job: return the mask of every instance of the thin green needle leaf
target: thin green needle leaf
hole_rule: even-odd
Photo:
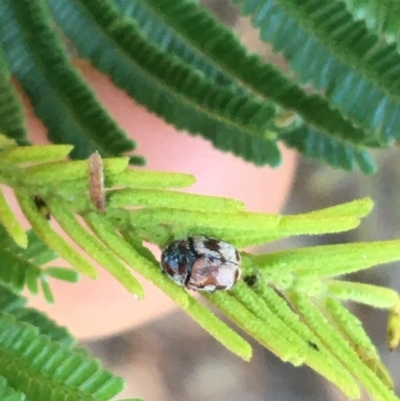
[[[379,401],[399,401],[395,395],[360,359],[356,352],[346,340],[342,337],[309,299],[305,296],[299,293],[291,292],[289,296],[292,303],[305,321],[315,333],[320,335],[321,340],[330,348],[345,365],[350,372],[358,379],[368,392],[373,399]]]
[[[0,186],[0,224],[2,224],[8,233],[19,246],[23,248],[26,248],[28,244],[28,239],[25,232],[23,228],[17,219],[16,219],[14,211],[11,209],[7,202],[3,191]]]
[[[388,388],[393,389],[394,385],[389,372],[380,359],[377,350],[366,333],[362,326],[362,323],[337,300],[330,297],[325,300],[324,308],[324,312],[340,331],[350,342],[363,362],[377,375]]]
[[[158,287],[184,310],[201,326],[231,351],[245,360],[251,359],[251,346],[241,337],[215,316],[210,310],[199,303],[186,291],[174,283],[161,272],[161,268],[152,261],[144,257],[135,250],[135,242],[131,245],[115,233],[115,229],[105,217],[99,214],[90,213],[86,216],[86,220],[91,228],[102,241],[119,257],[132,267],[143,277],[151,282]]]
[[[21,291],[26,284],[29,290],[36,295],[37,291],[38,282],[42,277],[42,271],[38,265],[27,259],[23,255],[19,255],[11,249],[0,249],[0,260],[2,261],[0,265],[0,281],[7,284],[16,291]]]
[[[34,263],[38,265],[42,265],[46,264],[51,261],[55,260],[59,256],[52,250],[51,250],[33,230],[27,231],[28,241],[28,249],[22,250],[19,254],[20,256],[30,260],[31,259]]]
[[[302,364],[303,358],[296,357],[292,352],[287,350],[292,347],[287,340],[279,338],[275,340],[270,334],[269,329],[264,322],[254,316],[251,311],[236,299],[227,293],[217,292],[213,294],[202,294],[208,301],[222,311],[225,316],[226,316],[239,327],[250,335],[276,355],[283,360],[292,362],[297,365]]]
[[[327,314],[332,320],[348,338],[352,340],[353,345],[362,348],[370,353],[373,357],[378,357],[377,350],[363,328],[361,321],[336,299],[332,297],[328,297],[324,302],[324,311],[328,312]]]
[[[28,191],[21,189],[15,191],[19,203],[23,212],[32,226],[32,228],[45,243],[73,266],[77,270],[83,274],[93,279],[97,278],[98,274],[96,270],[87,259],[80,254],[51,228],[48,222],[44,217],[37,209]]]
[[[249,230],[236,232],[232,230],[228,233],[223,234],[225,240],[234,244],[238,247],[244,247],[262,244],[295,235],[310,235],[341,232],[356,228],[359,224],[359,219],[369,213],[372,208],[373,204],[369,197],[344,204],[299,215],[289,216],[291,215],[282,216],[277,226],[266,230],[264,233],[262,229],[253,231]]]
[[[84,178],[88,180],[89,174],[89,167],[87,161],[70,161],[49,163],[31,166],[26,168],[25,171],[26,175],[29,175],[29,183],[33,185],[48,185],[55,182],[66,181]],[[107,159],[103,159],[104,175],[119,173],[126,169],[129,159],[127,158],[109,158]]]
[[[261,228],[252,232],[250,230],[243,235],[240,241],[241,247],[252,245],[261,244],[278,240],[284,238],[296,235],[316,235],[321,234],[336,233],[350,230],[357,227],[360,223],[360,220],[354,216],[341,216],[337,217],[323,216],[309,216],[308,213],[297,216],[281,216],[281,219],[277,225],[268,229],[264,234],[262,233],[263,229]]]
[[[68,282],[75,283],[79,281],[79,274],[75,271],[71,269],[67,268],[55,267],[49,267],[43,270],[46,275],[56,279]]]
[[[45,276],[42,276],[41,284],[44,296],[46,300],[49,304],[53,304],[54,302],[54,297],[50,286]]]
[[[361,243],[318,246],[252,256],[253,263],[262,269],[272,270],[284,268],[287,271],[295,271],[299,274],[312,278],[332,277],[357,271],[369,268],[376,265],[392,262],[400,259],[400,240],[394,240],[390,241],[370,242]]]
[[[118,208],[130,206],[143,206],[167,208],[182,209],[186,210],[218,212],[233,212],[242,211],[246,208],[243,202],[226,198],[175,192],[162,190],[140,189],[125,189],[108,192],[107,199],[107,208]]]
[[[329,380],[336,384],[347,396],[354,398],[359,396],[360,392],[358,386],[353,378],[336,358],[323,347],[316,349],[309,343],[315,344],[313,341],[314,335],[304,335],[306,330],[303,328],[298,331],[300,325],[306,327],[298,321],[298,317],[292,313],[289,319],[287,314],[285,319],[281,319],[282,314],[276,313],[277,305],[271,306],[267,298],[259,296],[257,292],[253,292],[243,283],[238,283],[231,291],[232,295],[242,303],[258,319],[268,326],[268,337],[264,331],[256,336],[252,332],[252,336],[259,340],[264,337],[264,341],[269,344],[268,349],[272,343],[277,345],[283,340],[287,341],[287,345],[283,348],[286,353],[291,353],[290,361],[294,364],[305,363],[315,368]],[[278,351],[282,352],[282,348]]]
[[[250,344],[238,334],[213,314],[209,310],[201,304],[197,302],[194,298],[190,297],[190,302],[183,309],[201,326],[212,335],[212,336],[229,350],[244,360],[249,361],[252,356],[252,349]],[[174,300],[176,299],[170,297]]]
[[[68,205],[59,199],[54,198],[49,200],[49,204],[52,214],[62,228],[76,244],[95,260],[106,270],[112,275],[130,292],[140,299],[144,298],[144,291],[141,285],[126,266],[106,247],[97,238],[92,235],[80,224],[76,218],[68,209]]]
[[[181,222],[181,224],[194,227],[199,226],[203,226],[212,228],[239,229],[260,229],[264,230],[269,228],[276,227],[279,222],[281,217],[278,215],[259,213],[244,212],[230,213],[209,213],[193,211],[177,210],[165,208],[151,208],[147,209],[136,210],[131,212],[131,216],[132,222],[135,226],[142,227],[154,226],[160,224],[176,224],[176,222]]]
[[[398,293],[391,289],[369,284],[354,282],[349,282],[337,280],[330,280],[327,282],[329,293],[338,298],[343,300],[356,302],[379,308],[389,309],[400,303],[400,298]]]
[[[243,282],[239,282],[228,292],[253,314],[256,319],[261,323],[261,331],[258,331],[255,327],[252,331],[256,338],[262,338],[264,344],[270,344],[271,349],[285,361],[289,361],[296,365],[302,364],[305,360],[309,347],[306,339],[300,337],[294,332],[272,312],[266,303]],[[266,331],[262,324],[268,325],[268,330]],[[217,298],[221,299],[226,294],[223,294]],[[236,310],[232,307],[233,314]]]
[[[346,216],[334,217],[312,216],[314,215],[302,214],[304,215],[292,216],[282,216],[277,226],[272,228],[269,231],[268,241],[272,241],[291,236],[298,235],[311,235],[331,233],[336,233],[350,230],[356,228],[360,222],[358,218],[352,215]]]
[[[196,182],[196,178],[192,175],[188,174],[163,172],[140,170],[126,170],[117,175],[110,175],[105,177],[105,187],[119,187],[159,189],[168,188],[182,188],[191,186]]]
[[[22,248],[17,245],[9,235],[5,229],[1,224],[0,227],[0,239],[1,249],[4,250],[15,252],[16,255],[20,255],[19,254],[27,251],[27,249]],[[29,244],[29,240],[28,238],[28,242]]]
[[[125,157],[117,157],[115,158],[103,158],[103,163],[104,175],[110,175],[122,173],[122,172],[127,171],[129,160],[129,158]]]
[[[31,294],[36,295],[37,295],[39,291],[38,280],[38,274],[35,270],[31,269],[28,269],[26,272],[26,284],[28,289]]]
[[[260,281],[259,280],[253,288],[254,292],[259,295],[268,306],[274,314],[286,324],[288,328],[309,344],[315,345],[316,349],[311,345],[306,355],[305,363],[336,385],[345,395],[351,399],[356,399],[360,397],[360,390],[358,385],[352,376],[343,365],[310,329],[307,325],[300,321],[298,316],[289,306],[284,298],[276,293],[274,289]]]
[[[331,217],[354,216],[359,219],[364,217],[370,213],[374,206],[374,202],[369,198],[362,198],[349,202],[315,211],[309,212],[305,215],[316,217]]]
[[[297,235],[314,235],[332,233],[336,233],[349,230],[358,226],[360,222],[351,216],[338,218],[324,218],[316,220],[307,218],[292,218],[293,216],[281,216],[285,220],[282,225],[282,229],[278,228],[272,228],[265,231],[261,230],[245,230],[245,228],[236,230],[223,230],[213,229],[213,235],[223,238],[227,242],[234,244],[238,248],[243,248],[251,246],[260,245],[280,240],[281,239]],[[208,228],[200,228],[196,231],[206,234]],[[312,220],[313,225],[309,228],[305,223]],[[285,217],[290,217],[286,221]],[[330,228],[329,223],[333,223]]]
[[[74,146],[68,145],[51,145],[49,146],[40,146],[18,147],[5,150],[1,154],[1,163],[17,164],[34,163],[43,163],[54,162],[63,159],[70,153]]]

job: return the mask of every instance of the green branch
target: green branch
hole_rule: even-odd
[[[192,235],[207,235],[230,243],[239,248],[295,235],[337,232],[354,228],[373,206],[368,198],[296,216],[285,216],[247,212],[241,202],[229,199],[191,194],[169,190],[166,183],[176,188],[193,184],[193,178],[186,175],[145,171],[129,171],[126,159],[105,159],[103,164],[104,188],[96,181],[97,191],[105,194],[106,203],[105,212],[99,211],[89,195],[91,184],[89,162],[63,160],[66,152],[59,147],[31,147],[29,152],[22,153],[11,145],[3,150],[6,157],[0,165],[0,178],[13,188],[21,208],[37,236],[35,241],[29,233],[27,250],[21,248],[20,233],[10,229],[9,217],[3,224],[4,229],[0,236],[0,252],[8,257],[6,264],[26,269],[22,276],[15,267],[6,270],[15,272],[16,282],[0,269],[0,281],[20,292],[25,286],[37,293],[39,281],[48,300],[52,300],[48,276],[72,282],[75,278],[69,270],[41,266],[56,256],[47,253],[49,248],[68,261],[73,269],[94,278],[99,274],[88,259],[88,255],[106,269],[129,291],[138,298],[146,295],[133,273],[137,273],[158,287],[222,344],[246,361],[252,356],[249,343],[195,299],[192,294],[169,279],[162,271],[157,260],[144,243],[151,242],[163,247],[174,240]],[[391,378],[359,321],[340,302],[349,300],[389,310],[387,337],[389,349],[395,349],[400,341],[400,297],[395,291],[382,287],[348,281],[337,276],[400,259],[400,240],[352,244],[352,243],[296,249],[257,255],[242,252],[242,277],[231,290],[201,294],[237,326],[283,360],[296,365],[306,364],[335,384],[347,397],[356,398],[360,395],[360,383],[375,400],[395,400]],[[14,375],[21,366],[12,354],[3,350]],[[4,327],[19,326],[21,331],[26,329],[9,317],[4,316]],[[68,237],[68,241],[53,230],[53,221],[57,221]],[[49,221],[34,200],[37,195],[51,216]],[[13,263],[17,256],[25,264]],[[45,155],[45,162],[39,163],[40,155]],[[14,318],[23,319],[22,315],[13,313]],[[31,165],[28,160],[35,160],[37,164]]]

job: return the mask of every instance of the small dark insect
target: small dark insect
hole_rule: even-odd
[[[178,240],[173,242],[166,247],[162,253],[161,260],[161,266],[165,273],[174,281],[178,284],[192,290],[213,292],[217,290],[229,290],[236,282],[239,278],[241,273],[240,264],[241,260],[240,255],[236,248],[229,244],[220,240],[201,236],[193,236]]]
[[[92,202],[95,206],[100,212],[105,212],[106,208],[105,199],[104,183],[103,162],[101,157],[99,153],[95,152],[90,156],[88,160],[89,166],[89,191],[90,197]]]
[[[311,341],[308,341],[308,345],[312,348],[317,351],[319,351],[319,349],[318,345]]]
[[[258,275],[254,273],[254,274],[249,275],[243,278],[243,280],[249,287],[253,287],[257,284],[258,280]]]
[[[37,208],[42,215],[48,220],[50,220],[50,211],[47,205],[43,199],[38,195],[33,196],[33,200]]]

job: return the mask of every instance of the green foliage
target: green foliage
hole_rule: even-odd
[[[10,72],[2,50],[0,48],[0,128],[0,132],[4,132],[8,134],[10,138],[14,139],[21,144],[26,143],[27,135],[23,115],[23,110],[21,104],[19,103],[15,88],[12,86],[11,79],[11,74]]]
[[[67,400],[72,398],[84,400],[108,400],[121,391],[122,379],[113,378],[109,372],[100,369],[98,361],[88,360],[81,353],[64,347],[58,343],[52,341],[47,337],[39,334],[35,327],[18,321],[11,316],[1,313],[0,318],[1,325],[0,334],[1,360],[0,371],[11,386],[17,388],[25,393],[29,399]]]
[[[2,400],[11,401],[25,401],[26,399],[25,395],[23,393],[15,391],[15,390],[7,385],[7,381],[4,377],[0,376],[0,395]]]
[[[96,278],[98,272],[87,259],[88,255],[111,273],[133,296],[144,297],[143,289],[131,272],[136,272],[162,290],[214,337],[235,354],[248,361],[251,357],[251,346],[242,336],[223,322],[186,290],[178,286],[163,273],[152,253],[144,245],[144,240],[163,247],[174,239],[196,234],[207,235],[227,241],[240,248],[296,235],[329,233],[349,230],[357,226],[361,218],[371,211],[373,204],[368,198],[300,215],[286,216],[247,212],[241,202],[229,199],[189,194],[170,190],[167,186],[181,187],[193,184],[193,179],[187,175],[128,170],[127,159],[105,159],[103,164],[105,188],[96,188],[106,196],[106,211],[101,213],[90,196],[89,165],[87,161],[63,161],[68,149],[57,146],[31,147],[21,155],[19,148],[10,144],[0,155],[0,180],[13,188],[22,210],[32,226],[25,250],[21,245],[20,235],[4,226],[0,234],[0,250],[4,266],[0,272],[0,374],[5,377],[4,391],[21,392],[33,401],[44,394],[50,399],[82,392],[76,399],[108,399],[120,391],[121,383],[107,373],[100,373],[97,362],[87,362],[81,352],[75,348],[72,337],[40,313],[25,306],[24,301],[12,291],[20,291],[26,287],[36,294],[37,284],[41,280],[44,294],[50,293],[49,277],[75,282],[76,276],[71,270],[43,266],[54,259],[57,253],[70,263],[73,270]],[[374,400],[398,400],[393,391],[393,382],[361,323],[342,303],[350,301],[388,310],[387,342],[390,349],[396,348],[400,341],[400,296],[391,289],[349,281],[339,276],[400,259],[400,240],[341,244],[289,250],[263,254],[250,254],[242,251],[242,278],[230,291],[201,294],[239,328],[282,359],[296,365],[306,364],[332,382],[349,398],[359,398],[361,384]],[[79,245],[80,253],[53,229],[53,221],[57,222],[72,241]],[[85,372],[93,376],[89,388],[83,387]],[[54,372],[53,363],[67,367]],[[41,199],[41,208],[34,201],[35,195]],[[43,155],[44,163],[38,163],[39,155]],[[54,355],[47,364],[46,355]]]
[[[73,157],[83,158],[87,157],[96,149],[108,156],[117,155],[134,149],[134,143],[126,138],[123,132],[100,104],[88,85],[84,82],[68,57],[59,37],[55,32],[45,2],[17,1],[0,1],[0,41],[11,69],[30,97],[37,114],[47,126],[49,139],[56,143],[68,143],[76,145]],[[5,127],[4,132],[11,136],[12,132]]]
[[[253,24],[260,32],[261,39],[269,42],[275,51],[282,52],[288,62],[290,69],[276,67],[246,49],[232,31],[195,1],[189,0],[162,1],[154,0],[50,0],[33,2],[29,0],[0,0],[0,130],[21,144],[28,143],[21,103],[10,79],[10,74],[14,75],[29,98],[37,115],[46,127],[51,142],[75,145],[71,155],[75,158],[85,159],[96,149],[104,156],[117,156],[132,151],[135,145],[105,110],[76,66],[75,50],[135,100],[179,129],[194,135],[201,135],[223,151],[228,151],[255,164],[277,166],[282,161],[277,143],[282,142],[309,157],[325,162],[336,168],[352,170],[356,167],[369,174],[375,171],[374,162],[368,150],[375,147],[385,148],[399,140],[398,129],[400,114],[398,33],[400,8],[392,1],[362,0],[331,1],[327,0],[233,0],[242,15],[249,16]],[[130,164],[144,163],[140,156],[130,155]],[[64,33],[71,42],[66,46]]]
[[[2,400],[13,401],[29,399],[33,401],[45,399],[49,401],[75,400],[90,401],[105,401],[110,399],[122,390],[123,382],[121,378],[115,377],[108,371],[101,368],[99,362],[84,354],[79,348],[75,347],[75,341],[65,328],[59,326],[42,313],[25,306],[26,300],[0,284],[0,392]]]
[[[57,22],[64,28],[69,36],[75,41],[79,51],[86,57],[90,58],[94,65],[102,71],[110,75],[115,84],[123,88],[138,101],[170,122],[180,129],[187,129],[195,134],[200,133],[221,149],[231,151],[240,156],[257,164],[266,164],[277,165],[280,161],[280,154],[273,136],[269,133],[275,113],[275,106],[263,101],[254,96],[248,97],[234,87],[215,85],[213,80],[209,79],[174,56],[170,56],[144,39],[135,21],[122,16],[114,6],[112,1],[79,1],[50,2]],[[93,42],[89,41],[83,38],[93,38]],[[133,78],[127,82],[126,76]]]
[[[301,215],[283,216],[247,212],[240,201],[189,194],[171,190],[189,186],[195,181],[191,175],[129,170],[126,165],[143,163],[140,156],[130,154],[135,146],[101,104],[77,68],[75,50],[135,100],[181,130],[206,138],[222,151],[228,151],[255,164],[277,166],[281,160],[278,142],[282,142],[307,156],[350,171],[357,166],[365,173],[374,173],[375,165],[368,151],[372,148],[385,148],[399,141],[400,104],[399,6],[390,0],[232,0],[259,31],[261,38],[286,57],[288,69],[271,65],[247,50],[229,28],[220,23],[194,0],[46,0],[0,0],[0,129],[7,137],[0,136],[0,183],[11,187],[32,229],[26,233],[0,188],[0,400],[107,400],[119,393],[123,384],[75,347],[73,337],[43,314],[27,307],[18,293],[25,289],[36,295],[41,290],[48,302],[53,302],[51,279],[77,282],[79,272],[95,279],[98,273],[89,260],[89,255],[139,299],[146,295],[131,270],[155,284],[228,349],[247,361],[251,356],[251,345],[187,292],[163,275],[155,257],[143,244],[149,242],[163,247],[174,239],[196,234],[217,237],[241,248],[293,236],[340,232],[355,228],[372,207],[372,202],[365,199]],[[396,400],[392,379],[360,322],[343,303],[350,301],[388,310],[387,345],[393,351],[400,343],[400,297],[394,290],[350,281],[340,276],[400,259],[400,240],[323,246],[256,255],[242,251],[242,278],[231,291],[201,294],[239,328],[282,359],[297,366],[304,363],[331,381],[349,398],[359,398],[362,386],[374,400]],[[65,161],[66,155],[85,160],[95,149],[106,156],[129,156],[104,159],[106,213],[99,213],[88,194],[88,161]],[[11,78],[16,78],[45,127],[50,141],[64,145],[45,147],[17,147],[28,144],[23,106]],[[70,264],[71,269],[52,266],[58,255]],[[53,222],[57,222],[75,246],[54,230]]]
[[[365,21],[367,27],[377,34],[382,36],[390,43],[394,42],[397,44],[399,39],[398,36],[399,27],[398,23],[400,15],[400,5],[398,2],[390,0],[375,1],[371,0],[344,0],[348,10],[351,12],[355,19]]]
[[[2,312],[11,315],[19,321],[29,324],[38,328],[41,334],[45,335],[53,341],[55,341],[65,346],[69,347],[75,345],[75,340],[66,328],[57,325],[44,314],[34,309],[26,307],[26,299],[18,295],[5,286],[0,284],[0,308]]]
[[[319,2],[318,7],[314,6],[319,12],[309,14],[309,4],[297,2],[296,6],[290,3],[271,0],[261,1],[255,2],[239,1],[244,12],[251,16],[253,22],[261,31],[261,39],[270,41],[276,51],[282,51],[293,69],[304,83],[312,83],[317,89],[324,90],[329,100],[357,125],[361,125],[370,133],[367,142],[372,140],[387,143],[398,139],[397,129],[399,108],[395,92],[391,93],[383,82],[386,71],[393,70],[388,64],[379,65],[377,61],[392,62],[396,66],[398,56],[394,48],[382,42],[377,44],[378,38],[364,27],[362,22],[355,23],[342,2]],[[278,33],[281,25],[287,30],[284,37]],[[272,18],[276,23],[270,24]],[[395,90],[391,84],[391,91]]]
[[[321,97],[314,94],[308,95],[281,73],[270,65],[263,64],[259,58],[249,55],[228,30],[221,27],[206,12],[198,10],[190,1],[176,1],[172,7],[171,3],[147,0],[145,5],[150,9],[172,29],[176,32],[179,37],[195,47],[196,51],[209,58],[210,62],[217,63],[224,73],[240,82],[249,93],[253,92],[263,98],[272,100],[282,107],[294,111],[313,127],[318,129],[322,134],[329,132],[334,142],[331,148],[345,141],[358,146],[365,138],[365,132],[356,128],[346,120]],[[295,135],[298,141],[302,136],[316,134],[315,130],[305,130],[294,123],[280,131],[276,126],[274,131],[285,137]],[[343,157],[340,157],[336,165],[341,165]],[[318,134],[315,142],[321,139]],[[356,154],[352,158],[357,160]],[[357,152],[351,147],[352,152]],[[343,161],[342,166],[346,166]]]
[[[79,279],[76,272],[70,269],[56,267],[46,268],[41,266],[56,258],[56,253],[49,249],[33,230],[27,233],[27,243],[24,248],[12,240],[2,226],[0,226],[0,257],[3,262],[0,266],[0,282],[17,291],[21,290],[26,286],[32,295],[38,294],[40,284],[48,302],[53,302],[53,296],[48,285],[48,279],[51,277],[71,282],[75,282]],[[12,270],[9,266],[13,266]]]

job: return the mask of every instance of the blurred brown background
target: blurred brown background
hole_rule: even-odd
[[[296,368],[279,360],[263,348],[254,343],[254,357],[250,363],[243,362],[226,350],[182,312],[176,312],[161,320],[115,337],[86,344],[94,356],[100,357],[106,366],[127,380],[127,388],[118,398],[138,397],[148,401],[252,401],[343,400],[346,399],[328,383],[306,367]],[[277,249],[328,243],[377,240],[400,237],[400,153],[396,149],[375,154],[380,173],[373,177],[366,177],[357,172],[349,174],[321,164],[300,159],[296,179],[284,213],[298,213],[329,206],[369,195],[376,203],[374,211],[363,223],[359,229],[343,234],[320,237],[298,238],[280,243],[266,249]],[[383,360],[390,370],[397,385],[396,391],[400,393],[400,352],[390,354],[384,345],[387,312],[354,305],[355,311],[363,322],[367,331],[379,347]],[[225,22],[235,25],[241,34],[244,42],[270,59],[280,63],[280,58],[272,54],[257,42],[257,34],[252,31],[246,21],[238,20],[234,10],[228,1],[207,0],[203,3],[212,8]],[[357,280],[389,286],[400,292],[400,275],[397,263],[354,275]]]

